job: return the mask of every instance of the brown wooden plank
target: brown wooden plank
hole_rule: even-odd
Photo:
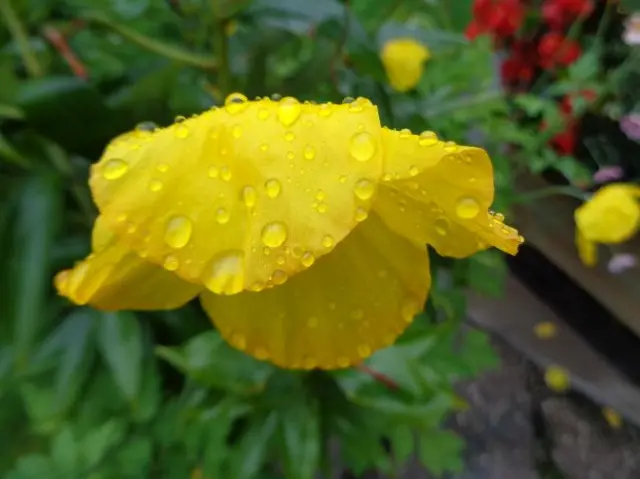
[[[601,258],[597,267],[587,268],[582,264],[577,254],[574,239],[575,234],[573,214],[580,201],[564,196],[554,196],[536,200],[531,204],[515,207],[513,219],[528,243],[532,245],[542,253],[633,331],[640,337],[640,270],[634,269],[618,275],[614,275],[608,271],[606,266],[609,256],[604,248],[600,248]],[[518,181],[518,190],[522,192],[539,190],[549,186],[544,180],[529,176],[523,176]],[[640,254],[640,244],[636,241],[625,245],[625,249],[636,254]]]
[[[553,364],[565,367],[570,373],[573,387],[590,397],[599,404],[610,406],[633,423],[640,425],[640,389],[634,386],[570,328],[550,309],[530,292],[515,278],[511,276],[507,279],[505,296],[501,299],[483,297],[475,293],[468,293],[469,309],[468,315],[472,321],[502,337],[513,346],[543,368]],[[535,335],[533,326],[542,321],[553,322],[557,327],[557,333],[554,338],[542,340]]]

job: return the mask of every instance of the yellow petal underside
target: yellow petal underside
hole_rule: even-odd
[[[231,294],[280,284],[327,253],[348,234],[369,209],[374,190],[382,171],[382,156],[377,109],[366,100],[343,105],[315,105],[265,99],[255,102],[233,103],[150,134],[145,132],[121,138],[108,147],[101,161],[94,167],[90,182],[95,199],[105,220],[127,245],[153,262],[173,271],[184,280],[202,283],[214,293]]]
[[[108,229],[102,219],[98,217],[93,234],[93,244],[94,252],[84,260],[80,262],[72,269],[59,272],[54,281],[59,293],[79,305],[89,304],[97,309],[108,310],[122,310],[126,309],[143,310],[173,309],[181,306],[196,296],[203,287],[186,282],[160,267],[142,259],[119,241]]]
[[[433,246],[440,255],[464,258],[491,245],[511,254],[515,254],[522,240],[515,229],[504,225],[502,216],[488,212],[494,197],[493,171],[490,159],[484,150],[440,141],[433,133],[427,132],[417,136],[384,128],[382,138],[385,151],[385,169],[373,210],[381,216],[390,228],[417,243],[427,243]]]
[[[267,359],[284,368],[303,369],[319,368],[328,369],[343,368],[361,361],[378,349],[390,345],[412,320],[415,314],[423,308],[430,284],[428,256],[425,246],[417,246],[390,231],[376,215],[371,215],[328,255],[320,259],[312,268],[297,275],[284,285],[259,293],[245,292],[232,296],[221,296],[206,292],[200,297],[205,309],[224,337],[235,347],[261,359]]]

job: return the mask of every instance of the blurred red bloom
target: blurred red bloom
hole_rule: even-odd
[[[494,35],[498,39],[502,39],[508,37],[513,36],[522,24],[525,13],[525,9],[520,0],[475,0],[473,6],[473,20],[468,26],[465,33],[468,38],[472,39],[481,34],[489,33]]]
[[[500,71],[502,81],[506,86],[522,83],[527,83],[532,80],[535,72],[535,67],[538,62],[536,46],[532,42],[514,41],[509,56],[502,62]]]
[[[582,52],[580,45],[576,41],[565,38],[560,32],[548,32],[542,36],[538,45],[539,58],[541,67],[546,68],[551,68],[557,66],[567,66],[575,62],[581,56]]]
[[[594,6],[592,0],[544,0],[542,7],[542,15],[545,22],[553,29],[564,29],[580,18],[588,16],[593,10]]]

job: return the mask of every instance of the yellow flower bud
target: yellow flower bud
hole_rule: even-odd
[[[424,64],[430,57],[430,52],[428,48],[415,40],[411,38],[398,38],[387,41],[383,47],[381,54],[381,58],[391,85],[394,89],[400,92],[405,92],[414,88],[420,80],[424,69]]]

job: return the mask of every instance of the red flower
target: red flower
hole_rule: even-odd
[[[503,84],[507,86],[531,82],[535,72],[535,66],[538,61],[536,47],[534,44],[522,41],[514,41],[509,56],[502,62],[500,71]]]
[[[577,124],[573,123],[567,125],[565,130],[557,134],[552,138],[550,139],[549,143],[558,154],[565,155],[572,155],[575,149],[577,140]]]
[[[567,27],[580,18],[588,16],[593,10],[593,4],[592,0],[544,0],[542,7],[542,14],[545,21],[551,28],[560,30]]]
[[[473,16],[474,20],[470,23],[465,32],[468,38],[472,39],[481,34],[489,33],[494,35],[498,39],[502,39],[508,37],[513,36],[522,24],[525,12],[525,9],[520,0],[475,0],[473,6]]]
[[[578,92],[574,92],[570,94],[565,96],[561,101],[560,106],[561,111],[566,115],[572,115],[574,111],[573,103],[577,98],[582,97],[588,104],[596,100],[597,96],[596,92],[590,89],[586,89]]]
[[[548,32],[541,38],[538,46],[538,50],[540,61],[540,65],[544,68],[551,68],[557,66],[567,66],[573,63],[580,57],[582,52],[579,44],[572,40],[565,38],[561,33],[555,32]]]

